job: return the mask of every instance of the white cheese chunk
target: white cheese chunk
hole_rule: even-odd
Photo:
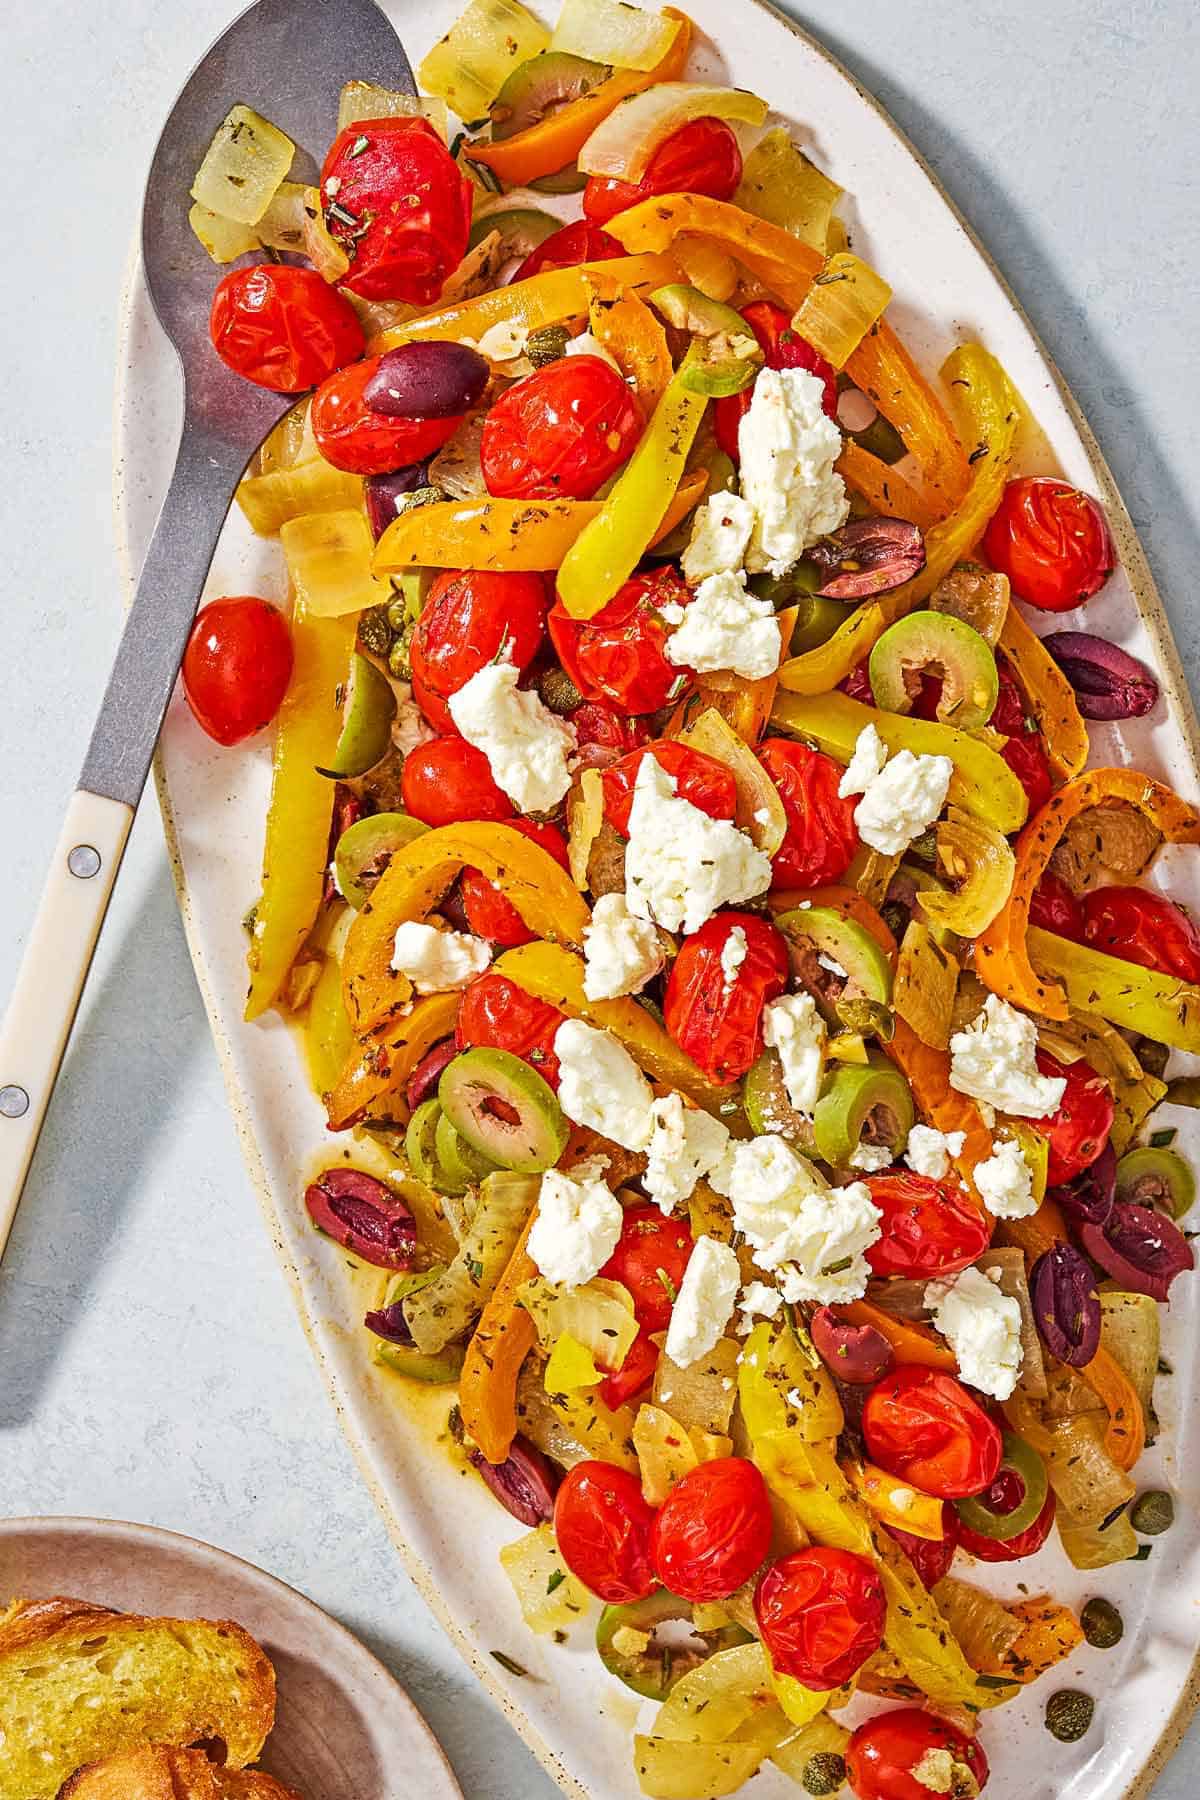
[[[855,794],[863,794],[874,779],[882,772],[887,760],[887,750],[874,724],[867,724],[859,734],[850,761],[840,779],[838,789],[839,797],[846,798]]]
[[[811,1115],[819,1097],[825,1053],[826,1027],[812,995],[804,991],[783,996],[769,1003],[763,1013],[764,1043],[779,1052],[785,1087],[792,1105],[799,1111]]]
[[[937,755],[915,755],[906,749],[889,758],[882,770],[870,780],[853,814],[861,840],[884,855],[899,855],[938,818],[945,804],[954,765],[949,757]]]
[[[392,744],[402,756],[406,756],[422,744],[431,740],[436,735],[426,721],[420,709],[411,698],[411,687],[405,683],[393,683],[397,699],[397,706],[391,729]]]
[[[762,370],[756,379],[751,403],[739,426],[740,483],[743,497],[754,508],[755,524],[744,562],[750,571],[784,575],[813,543],[845,522],[849,509],[845,486],[834,466],[843,446],[840,431],[823,411],[824,383],[805,370]]]
[[[723,1333],[733,1311],[740,1284],[740,1269],[737,1256],[731,1247],[705,1235],[698,1238],[687,1264],[672,1310],[665,1345],[666,1356],[680,1367],[687,1367],[709,1353]]]
[[[974,1167],[974,1180],[976,1187],[988,1210],[995,1216],[1003,1218],[1021,1218],[1030,1216],[1038,1210],[1038,1202],[1034,1195],[1032,1172],[1016,1140],[1008,1139],[992,1143],[992,1156]]]
[[[555,807],[571,786],[567,759],[575,747],[574,731],[545,707],[536,692],[518,688],[518,672],[511,663],[501,662],[480,668],[449,700],[449,710],[456,726],[466,740],[484,752],[497,785],[521,812],[545,812]]]
[[[728,490],[708,497],[695,511],[690,541],[681,558],[681,567],[686,580],[694,586],[708,577],[741,567],[755,522],[755,511],[748,501]]]
[[[737,977],[738,972],[748,953],[748,943],[745,930],[741,925],[735,925],[730,930],[721,949],[719,964],[723,977],[723,985],[726,991],[731,989]]]
[[[595,903],[590,924],[584,930],[585,969],[584,993],[591,1001],[638,993],[662,967],[665,957],[657,931],[650,921],[631,913],[623,893],[613,892],[601,896]]]
[[[869,1174],[877,1173],[891,1166],[895,1159],[889,1145],[860,1142],[850,1156],[849,1166],[858,1171]]]
[[[653,1127],[647,1150],[647,1166],[642,1179],[647,1193],[666,1216],[690,1197],[698,1181],[721,1163],[729,1148],[730,1133],[721,1122],[700,1109],[685,1106],[679,1094],[673,1093],[653,1101]]]
[[[826,1305],[862,1296],[871,1272],[864,1253],[879,1238],[881,1215],[862,1181],[830,1189],[810,1163],[779,1137],[763,1136],[736,1144],[722,1166],[709,1174],[710,1183],[732,1199],[734,1224],[751,1246],[753,1259],[763,1270],[778,1271],[783,1295],[787,1301],[813,1300]]]
[[[560,1065],[559,1100],[567,1117],[633,1152],[643,1151],[649,1143],[653,1127],[653,1094],[649,1083],[620,1041],[607,1032],[568,1018],[556,1031],[553,1048]]]
[[[1056,1111],[1067,1086],[1064,1078],[1041,1075],[1036,1066],[1037,1032],[1033,1021],[996,995],[988,993],[983,1008],[965,1030],[951,1035],[949,1047],[951,1053],[950,1086],[1005,1113],[1039,1119]]]
[[[777,670],[782,652],[782,637],[772,604],[747,593],[744,573],[728,570],[708,575],[697,588],[690,604],[682,610],[682,620],[666,640],[666,657],[672,664],[698,672],[732,671],[749,680],[766,678]]]
[[[491,362],[502,362],[514,360],[524,355],[529,335],[529,327],[514,320],[500,320],[486,329],[478,341],[473,345],[481,355]]]
[[[975,1267],[969,1267],[950,1280],[927,1283],[924,1305],[932,1311],[934,1324],[954,1352],[963,1381],[999,1401],[1009,1398],[1014,1390],[1022,1363],[1021,1310],[1018,1300],[1003,1294],[995,1283]]]
[[[572,1289],[591,1281],[612,1254],[622,1231],[623,1209],[601,1177],[578,1169],[574,1175],[552,1168],[542,1175],[536,1215],[530,1230],[527,1247],[531,1259],[545,1279]]]
[[[918,1174],[936,1180],[942,1180],[949,1172],[951,1160],[962,1152],[965,1142],[965,1133],[961,1131],[946,1133],[922,1124],[915,1124],[909,1134],[905,1156],[908,1167]]]
[[[642,758],[635,782],[625,860],[626,896],[631,911],[672,931],[696,932],[722,905],[737,903],[767,890],[772,876],[770,859],[729,821],[714,819],[676,794],[676,783],[653,756]]]
[[[491,945],[470,933],[439,929],[423,922],[405,921],[396,930],[391,968],[408,977],[417,993],[425,995],[459,989],[487,970],[491,962]]]
[[[623,372],[616,360],[590,331],[584,331],[568,340],[563,353],[568,356],[587,356],[599,359],[623,377]]]
[[[738,1310],[742,1316],[737,1328],[743,1336],[752,1329],[756,1318],[774,1318],[783,1306],[783,1297],[779,1289],[758,1281],[752,1281],[745,1286],[738,1302]]]

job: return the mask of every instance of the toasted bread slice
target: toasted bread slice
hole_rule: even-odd
[[[58,1800],[302,1800],[299,1795],[262,1771],[240,1771],[214,1766],[200,1750],[148,1746],[112,1757],[79,1771],[63,1786]]]
[[[240,1626],[228,1621],[155,1619],[117,1614],[78,1600],[56,1599],[13,1606],[0,1620],[0,1800],[53,1800],[73,1772],[124,1750],[155,1743],[183,1747],[214,1739],[224,1742],[228,1767],[237,1770],[257,1760],[275,1717],[275,1672],[259,1645]]]

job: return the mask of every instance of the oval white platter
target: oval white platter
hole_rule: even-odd
[[[448,1407],[373,1369],[360,1323],[364,1295],[341,1254],[309,1229],[302,1206],[303,1182],[319,1157],[336,1153],[308,1084],[295,1038],[279,1020],[244,1025],[245,939],[240,920],[256,895],[270,765],[268,742],[235,754],[217,749],[197,730],[177,695],[168,715],[159,755],[159,789],[186,928],[251,1173],[312,1344],[343,1423],[409,1572],[470,1663],[565,1792],[592,1800],[624,1800],[638,1792],[631,1759],[636,1700],[602,1671],[585,1628],[564,1648],[527,1633],[495,1552],[518,1531],[480,1484],[469,1480],[432,1443]],[[817,44],[759,0],[695,0],[688,8],[702,33],[689,74],[733,82],[765,96],[794,129],[798,141],[844,188],[851,241],[894,285],[893,319],[924,367],[934,371],[953,344],[976,336],[1004,362],[1044,437],[1032,438],[1019,465],[1025,473],[1054,468],[1103,499],[1117,536],[1124,566],[1087,610],[1086,626],[1146,659],[1163,681],[1163,698],[1149,718],[1093,731],[1093,762],[1134,763],[1200,799],[1197,725],[1168,626],[1131,524],[1084,422],[1014,300],[927,170],[880,109]],[[1178,1522],[1146,1561],[1091,1576],[1073,1571],[1055,1548],[1014,1568],[976,1572],[999,1593],[1050,1591],[1075,1605],[1099,1591],[1120,1605],[1127,1631],[1117,1651],[1085,1651],[982,1725],[997,1800],[1128,1800],[1146,1793],[1197,1705],[1200,1562],[1194,1376],[1198,1314],[1183,1302],[1166,1322],[1164,1353],[1175,1374],[1159,1383],[1162,1436],[1139,1470],[1139,1481],[1169,1484],[1178,1496]],[[174,455],[179,416],[177,372],[136,271],[128,294],[118,404],[117,504],[128,574],[139,566]],[[276,545],[254,539],[235,510],[221,538],[205,597],[250,591],[284,598],[283,564]],[[1062,1746],[1041,1725],[1045,1695],[1059,1685],[1079,1685],[1097,1697],[1096,1722],[1082,1743]],[[459,11],[457,0],[385,0],[414,64]],[[1157,876],[1185,900],[1200,902],[1194,853],[1162,856]],[[798,1790],[770,1769],[753,1782],[761,1800]],[[1193,1114],[1172,1115],[1186,1153],[1200,1150]],[[511,1677],[491,1656],[499,1649],[529,1673]],[[246,96],[270,114],[270,94]]]

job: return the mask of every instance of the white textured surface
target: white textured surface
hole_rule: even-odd
[[[146,1519],[211,1538],[295,1582],[358,1630],[401,1675],[443,1739],[469,1797],[533,1800],[554,1790],[458,1660],[405,1581],[337,1429],[243,1171],[185,951],[152,802],[139,826],[56,1106],[0,1283],[0,1512],[91,1512]],[[1190,668],[1199,640],[1188,606],[1195,578],[1193,267],[1199,247],[1194,170],[1200,39],[1188,0],[1018,0],[969,8],[944,0],[904,9],[871,0],[819,0],[799,14],[892,109],[990,245],[1088,412],[1141,530]],[[143,171],[161,114],[194,58],[227,19],[230,0],[195,0],[167,9],[148,0],[49,1],[7,20],[1,75],[12,254],[5,298],[8,351],[0,368],[6,652],[0,793],[6,855],[0,988],[7,989],[118,628],[109,509],[110,404],[117,295]],[[1157,1800],[1178,1800],[1195,1789],[1200,1735],[1157,1789]]]

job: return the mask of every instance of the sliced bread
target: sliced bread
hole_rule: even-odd
[[[200,1750],[148,1747],[111,1757],[78,1772],[63,1787],[58,1800],[301,1800],[297,1794],[264,1772],[215,1767]]]

